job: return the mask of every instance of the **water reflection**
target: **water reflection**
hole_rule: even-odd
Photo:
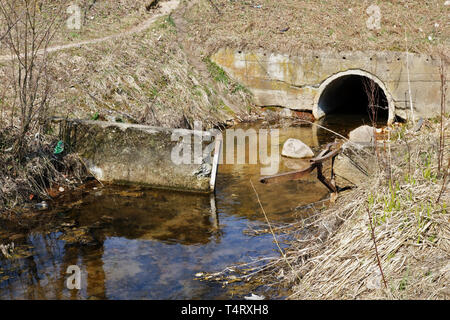
[[[372,122],[370,118],[368,113],[357,113],[353,114],[331,114],[326,116],[322,118],[316,122],[321,127],[314,125],[312,128],[315,136],[319,145],[323,145],[333,139],[337,137],[328,130],[324,129],[323,127],[330,129],[337,132],[345,137],[348,137],[348,134],[354,129],[362,125],[367,125],[372,126]],[[375,122],[375,127],[380,127],[385,126],[387,122],[387,118],[380,115]]]
[[[213,224],[211,212],[211,204],[209,195],[204,195],[156,190],[133,190],[110,186],[109,188],[94,193],[85,198],[84,202],[88,209],[84,206],[74,209],[71,215],[78,227],[91,227],[93,236],[102,241],[106,237],[124,237],[129,239],[158,240],[168,243],[178,243],[188,245],[208,243],[213,232]]]
[[[276,185],[263,185],[258,182],[261,176],[261,165],[238,165],[224,164],[219,167],[217,179],[216,196],[202,195],[138,188],[110,186],[91,188],[77,205],[58,213],[60,219],[55,223],[18,235],[6,228],[0,233],[0,243],[8,243],[14,239],[17,256],[13,259],[0,258],[0,299],[194,299],[231,298],[225,289],[219,284],[196,281],[193,275],[202,271],[215,272],[237,262],[246,262],[258,257],[278,255],[271,235],[250,236],[243,230],[265,226],[265,222],[250,184],[250,179],[255,186],[263,205],[271,220],[275,222],[291,221],[294,217],[291,209],[328,197],[328,191],[314,176],[298,181],[289,181]],[[311,146],[316,153],[322,145],[336,138],[330,133],[313,126],[280,127],[279,151],[287,138],[298,138]],[[68,290],[65,282],[69,275],[65,272],[70,265],[78,265],[82,272],[81,290]],[[352,121],[338,122],[329,118],[321,122],[344,134],[361,123]],[[303,160],[281,158],[279,164],[279,172],[292,171],[308,164]],[[244,125],[240,128],[258,128],[264,124]]]
[[[210,204],[215,204],[214,197],[170,192],[160,190],[130,189],[122,187],[111,186],[90,192],[79,206],[65,213],[59,227],[38,231],[15,243],[17,248],[29,247],[29,254],[15,259],[0,259],[0,299],[146,299],[227,298],[226,292],[220,285],[193,280],[196,272],[219,270],[236,261],[245,261],[261,255],[274,255],[272,240],[270,236],[249,237],[241,232],[248,227],[248,220],[229,216],[219,210],[215,215]],[[71,265],[80,266],[82,273],[81,290],[68,290],[65,283],[68,276],[65,271]]]

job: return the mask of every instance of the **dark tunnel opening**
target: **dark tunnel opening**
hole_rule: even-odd
[[[325,114],[321,121],[321,125],[338,133],[344,136],[348,135],[350,131],[362,125],[374,126],[379,128],[385,126],[389,119],[389,104],[385,93],[381,87],[374,81],[366,76],[351,74],[349,75],[344,75],[330,82],[324,89],[319,97],[318,106]],[[330,138],[330,133],[324,129],[318,129],[317,133],[318,139],[321,144],[326,143]],[[370,105],[374,106],[373,113]]]
[[[384,92],[377,83],[367,77],[358,75],[346,75],[333,80],[323,91],[318,102],[319,108],[323,110],[327,116],[340,114],[359,116],[363,122],[372,122],[372,115],[375,115],[375,123],[386,123],[389,115],[388,101]],[[374,106],[373,113],[370,105]]]

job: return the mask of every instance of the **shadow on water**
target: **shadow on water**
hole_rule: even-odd
[[[33,232],[13,242],[20,252],[15,259],[0,258],[0,299],[184,299],[227,298],[225,290],[218,284],[201,282],[194,279],[196,273],[208,270],[219,270],[237,261],[248,261],[251,257],[274,255],[270,236],[250,237],[241,232],[251,223],[245,219],[219,212],[212,212],[210,195],[205,196],[156,190],[134,189],[114,186],[94,190],[83,198],[83,203],[64,213],[59,226]],[[80,290],[68,290],[65,282],[68,277],[65,270],[72,265],[80,266],[82,274]]]
[[[250,185],[250,179],[255,186],[270,220],[279,223],[291,221],[307,213],[291,211],[296,207],[328,198],[327,189],[312,176],[300,181],[290,181],[277,185],[262,186],[258,181],[261,177],[261,165],[234,165],[225,163],[219,167],[215,199],[209,196],[149,189],[137,187],[97,186],[85,194],[82,200],[58,213],[58,223],[18,234],[4,229],[0,234],[0,243],[15,243],[15,256],[11,259],[0,256],[0,299],[198,299],[233,298],[220,284],[194,280],[197,272],[214,272],[239,262],[247,262],[259,257],[278,256],[271,234],[252,236],[243,231],[253,228],[264,227],[265,221]],[[287,138],[299,138],[318,152],[322,145],[335,139],[329,132],[317,130],[310,126],[280,128],[279,152]],[[81,268],[81,290],[69,290],[66,285],[67,277],[66,270],[72,264]],[[279,162],[279,172],[292,171],[306,165],[304,160],[281,158]],[[359,125],[356,120],[346,121],[345,125],[328,117],[322,124],[330,126],[344,135],[350,127]],[[259,123],[238,126],[243,129],[265,127]]]

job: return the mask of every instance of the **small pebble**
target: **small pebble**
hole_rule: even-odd
[[[48,204],[44,201],[40,202],[42,203],[37,203],[35,206],[36,209],[39,210],[47,210],[48,208]]]

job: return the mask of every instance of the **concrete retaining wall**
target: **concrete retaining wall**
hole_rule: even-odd
[[[203,156],[199,164],[177,164],[172,161],[172,153],[175,147],[180,147],[180,142],[172,141],[175,129],[120,123],[82,120],[59,120],[60,126],[60,139],[65,142],[65,148],[78,153],[85,162],[88,168],[95,176],[100,181],[119,183],[135,183],[147,185],[154,187],[185,191],[204,192],[210,192],[214,190],[215,175],[217,164],[213,167],[211,157]],[[204,140],[209,139],[213,140],[209,132],[186,130],[182,130],[183,135],[193,136],[203,135]],[[212,170],[202,174],[194,173],[202,168],[201,161]],[[211,142],[203,141],[202,148],[209,146]],[[185,143],[187,148],[192,148],[192,143]],[[180,128],[177,136],[180,136]],[[211,185],[211,175],[213,177]]]
[[[318,106],[318,101],[321,93],[329,82],[337,77],[352,74],[367,76],[373,78],[385,92],[390,104],[390,120],[396,115],[407,119],[410,108],[409,101],[406,61],[406,54],[399,52],[344,52],[322,51],[307,51],[293,55],[278,54],[261,51],[244,52],[240,50],[226,49],[221,49],[210,58],[220,66],[232,77],[246,86],[254,95],[257,104],[261,106],[281,106],[299,110],[311,110],[317,119],[325,114]],[[438,115],[440,111],[440,94],[441,90],[440,73],[440,59],[425,55],[409,54],[409,64],[411,91],[414,110],[417,117],[432,117]],[[447,65],[446,79],[450,73]],[[450,99],[450,94],[447,94],[447,105]]]

